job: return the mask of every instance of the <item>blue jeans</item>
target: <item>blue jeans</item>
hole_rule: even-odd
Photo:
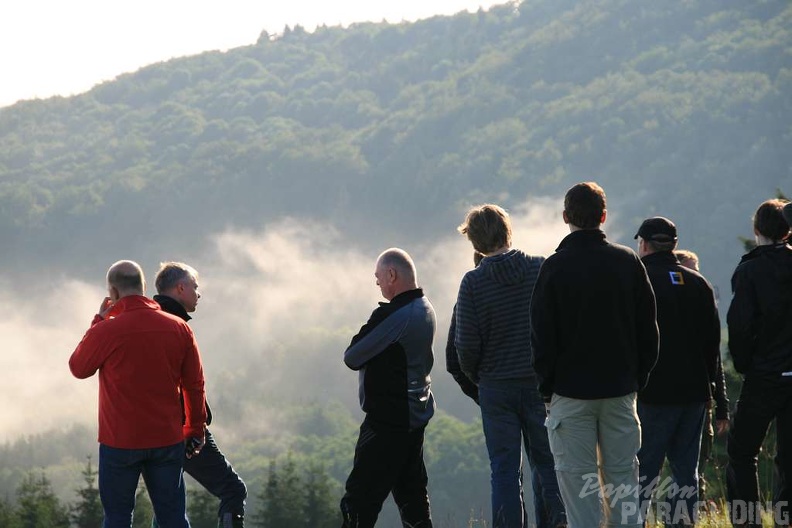
[[[538,527],[556,526],[565,522],[566,517],[558,486],[544,421],[546,416],[545,406],[536,388],[531,382],[522,380],[488,382],[484,381],[479,384],[479,395],[485,439],[490,459],[491,473],[493,528],[520,528],[527,525],[524,509],[522,486],[522,457],[523,441],[534,478],[540,482],[535,488],[536,520]]]
[[[180,442],[171,446],[148,449],[119,449],[100,444],[99,459],[99,492],[104,511],[103,528],[131,528],[135,500],[135,493],[140,476],[142,473],[157,520],[162,528],[190,528],[185,511],[185,490],[182,469],[182,463],[184,456],[184,444]]]
[[[656,497],[658,501],[669,501],[666,510],[672,514],[671,524],[681,524],[682,519],[678,519],[677,501],[683,501],[689,524],[693,524],[695,516],[694,506],[698,500],[698,463],[706,403],[667,405],[646,404],[639,401],[637,406],[642,432],[641,447],[638,453],[642,501],[649,501],[652,493],[655,489],[674,491],[670,497]],[[659,481],[660,470],[667,456],[676,488]],[[643,508],[649,503],[644,502]]]

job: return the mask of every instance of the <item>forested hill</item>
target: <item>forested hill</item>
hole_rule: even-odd
[[[786,1],[698,0],[675,2],[528,0],[482,11],[401,24],[371,23],[318,29],[310,34],[298,26],[277,35],[263,34],[255,45],[155,64],[98,86],[81,96],[22,102],[0,110],[0,232],[5,270],[28,268],[43,260],[75,270],[103,271],[116,255],[155,254],[161,246],[186,247],[227,226],[258,226],[286,215],[313,218],[333,225],[375,248],[452,231],[466,203],[495,199],[509,208],[531,196],[560,196],[574,182],[595,179],[606,188],[613,220],[629,236],[643,217],[659,213],[676,219],[685,245],[699,250],[714,275],[727,278],[741,250],[736,235],[750,235],[750,214],[778,188],[792,190],[792,4]]]

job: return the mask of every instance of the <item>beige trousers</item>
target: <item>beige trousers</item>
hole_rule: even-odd
[[[639,497],[639,475],[637,453],[640,447],[641,428],[636,409],[636,394],[632,393],[621,397],[593,400],[582,400],[553,395],[546,424],[560,490],[566,509],[569,528],[642,527]]]

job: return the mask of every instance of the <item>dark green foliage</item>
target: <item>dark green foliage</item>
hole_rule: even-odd
[[[49,481],[43,472],[38,475],[31,471],[24,479],[17,490],[17,498],[16,515],[20,528],[70,528],[69,514],[68,510],[55,495]]]
[[[293,456],[290,452],[279,471],[275,461],[271,459],[267,483],[260,496],[262,507],[259,514],[254,518],[255,525],[264,528],[307,528],[306,521],[306,496],[303,482],[299,475]]]
[[[189,520],[192,528],[217,528],[218,518],[218,499],[212,495],[202,487],[197,484],[187,489],[187,511]]]
[[[47,260],[84,273],[82,258],[100,243],[105,250],[161,258],[156,249],[177,240],[188,248],[229,225],[258,226],[284,216],[308,216],[332,223],[364,245],[414,232],[427,239],[458,223],[461,206],[471,201],[497,199],[510,208],[531,195],[561,195],[572,183],[596,178],[607,190],[612,221],[628,232],[648,215],[663,214],[677,221],[687,246],[699,252],[715,282],[726,281],[739,254],[721,239],[722,233],[743,232],[751,210],[781,184],[791,181],[792,70],[786,61],[792,8],[788,3],[705,0],[672,3],[608,0],[592,3],[528,0],[482,11],[401,24],[357,24],[347,29],[321,27],[312,34],[297,26],[226,53],[211,52],[146,67],[76,97],[24,102],[0,110],[0,241],[13,247],[5,267],[29,267],[46,247]],[[189,211],[196,203],[211,214],[177,216],[172,210]],[[150,226],[165,223],[170,230],[153,230]]]
[[[0,498],[0,526],[7,528],[20,528],[20,525],[10,502],[4,498]]]
[[[335,528],[341,524],[340,512],[337,504],[339,500],[334,494],[324,464],[314,462],[307,467],[307,475],[304,480],[305,506],[305,526],[313,528]]]
[[[86,467],[82,472],[84,487],[77,489],[78,500],[71,508],[71,519],[75,528],[101,528],[103,517],[103,510],[100,499],[98,490],[96,485],[98,472],[94,470],[91,464],[91,458],[89,455]]]
[[[132,528],[149,528],[151,527],[154,516],[153,508],[145,487],[141,478],[136,493],[135,501],[135,506],[133,514],[133,519]]]

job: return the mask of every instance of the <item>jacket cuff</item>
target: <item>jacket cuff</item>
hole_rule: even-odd
[[[192,427],[185,424],[183,427],[183,436],[185,440],[192,437],[197,438],[203,438],[205,434],[205,425],[202,424],[200,427]]]

